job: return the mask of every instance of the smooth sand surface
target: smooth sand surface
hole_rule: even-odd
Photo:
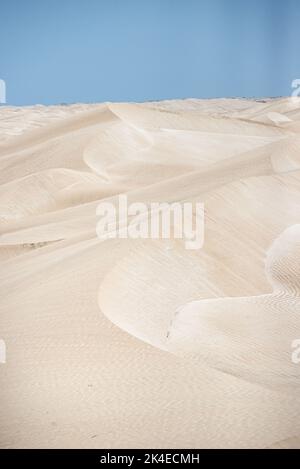
[[[205,100],[192,99],[139,104],[125,103],[18,108],[0,107],[0,299],[0,338],[6,342],[7,362],[0,365],[0,447],[5,448],[289,448],[300,447],[300,365],[292,362],[292,342],[300,336],[300,101],[296,98],[259,100],[227,99]],[[205,243],[201,250],[186,250],[183,240],[98,239],[96,232],[98,203],[103,200],[117,204],[119,194],[127,194],[129,202],[200,202],[205,204]]]

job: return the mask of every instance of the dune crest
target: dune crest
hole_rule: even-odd
[[[6,345],[6,364],[0,364],[1,395],[0,422],[0,448],[71,448],[247,448],[292,447],[299,445],[300,423],[299,365],[292,363],[291,342],[300,339],[299,303],[300,143],[300,99],[282,98],[258,100],[238,99],[194,99],[139,103],[107,103],[86,105],[16,108],[4,106],[0,108],[0,299],[0,338]],[[117,206],[119,194],[126,195],[129,203],[205,203],[205,241],[202,249],[187,251],[182,239],[98,239],[96,229],[99,218],[96,211],[101,201]],[[110,234],[117,234],[112,223]]]
[[[273,289],[272,294],[240,298],[229,298],[194,301],[180,308],[176,313],[168,334],[168,350],[178,354],[202,361],[220,369],[248,379],[268,385],[289,385],[300,386],[300,373],[291,358],[291,345],[295,339],[295,333],[299,330],[300,300],[300,225],[294,225],[283,232],[268,251],[266,263],[266,274]]]

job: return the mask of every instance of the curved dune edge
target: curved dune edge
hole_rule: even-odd
[[[282,233],[275,241],[267,253],[266,268],[266,274],[273,289],[273,293],[266,295],[262,295],[239,298],[229,298],[193,301],[177,310],[168,333],[168,344],[167,349],[177,354],[194,359],[238,376],[268,385],[291,385],[300,387],[300,372],[291,358],[291,345],[295,339],[295,334],[299,328],[300,298],[300,225],[294,225]],[[256,359],[250,362],[250,356]]]
[[[117,264],[104,279],[100,289],[98,299],[101,310],[112,322],[135,337],[163,350],[168,351],[204,366],[208,366],[252,382],[268,387],[288,386],[299,387],[300,371],[291,359],[291,345],[297,336],[299,330],[300,300],[300,225],[293,225],[280,235],[268,251],[266,263],[266,276],[274,292],[255,296],[193,300],[177,309],[178,305],[186,299],[203,295],[203,283],[208,281],[209,272],[203,265],[203,257],[185,253],[182,247],[176,249],[175,243],[154,246],[150,249],[145,245]],[[118,298],[112,297],[110,291],[118,291]],[[143,263],[143,253],[148,258],[151,254],[151,259]],[[173,284],[178,285],[175,292]]]
[[[300,221],[299,101],[285,98],[263,100],[227,99],[205,100],[192,99],[149,103],[108,103],[88,105],[0,109],[0,310],[0,338],[6,341],[8,361],[1,369],[0,447],[105,448],[238,448],[296,447],[300,433],[299,364],[294,370],[285,364],[291,350],[289,340],[298,338],[298,286],[293,283],[298,276],[298,252],[285,237]],[[127,194],[129,202],[204,202],[206,211],[204,247],[197,251],[186,251],[182,242],[120,239],[101,241],[96,237],[96,207],[103,200],[116,204],[120,193]],[[174,317],[175,312],[194,301],[202,308]],[[217,328],[216,347],[213,351],[211,337]],[[250,320],[253,309],[259,317],[254,325]],[[264,270],[267,252],[273,263]],[[275,259],[269,246],[275,247]],[[227,352],[215,354],[221,348]]]

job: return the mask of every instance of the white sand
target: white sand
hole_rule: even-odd
[[[292,364],[292,341],[300,338],[300,106],[299,99],[286,98],[266,101],[237,100],[192,100],[137,104],[110,104],[18,108],[0,107],[0,211],[1,225],[0,248],[0,339],[6,340],[7,362],[0,365],[0,447],[161,448],[300,448],[300,365]],[[115,202],[119,193],[126,193],[130,202],[205,202],[205,245],[200,251],[186,251],[182,241],[169,241],[114,239],[102,242],[96,236],[96,207],[102,199]]]

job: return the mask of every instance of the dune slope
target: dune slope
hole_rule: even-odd
[[[6,364],[0,364],[0,448],[69,448],[289,448],[299,447],[300,421],[300,365],[292,361],[292,342],[300,338],[300,139],[300,101],[289,98],[259,101],[237,99],[168,101],[153,103],[109,103],[88,105],[18,108],[0,107],[0,299],[0,338],[6,342]],[[205,239],[202,249],[186,251],[183,239],[99,239],[96,232],[98,204],[104,201],[117,205],[119,194],[127,195],[128,203],[177,202],[205,203]]]

